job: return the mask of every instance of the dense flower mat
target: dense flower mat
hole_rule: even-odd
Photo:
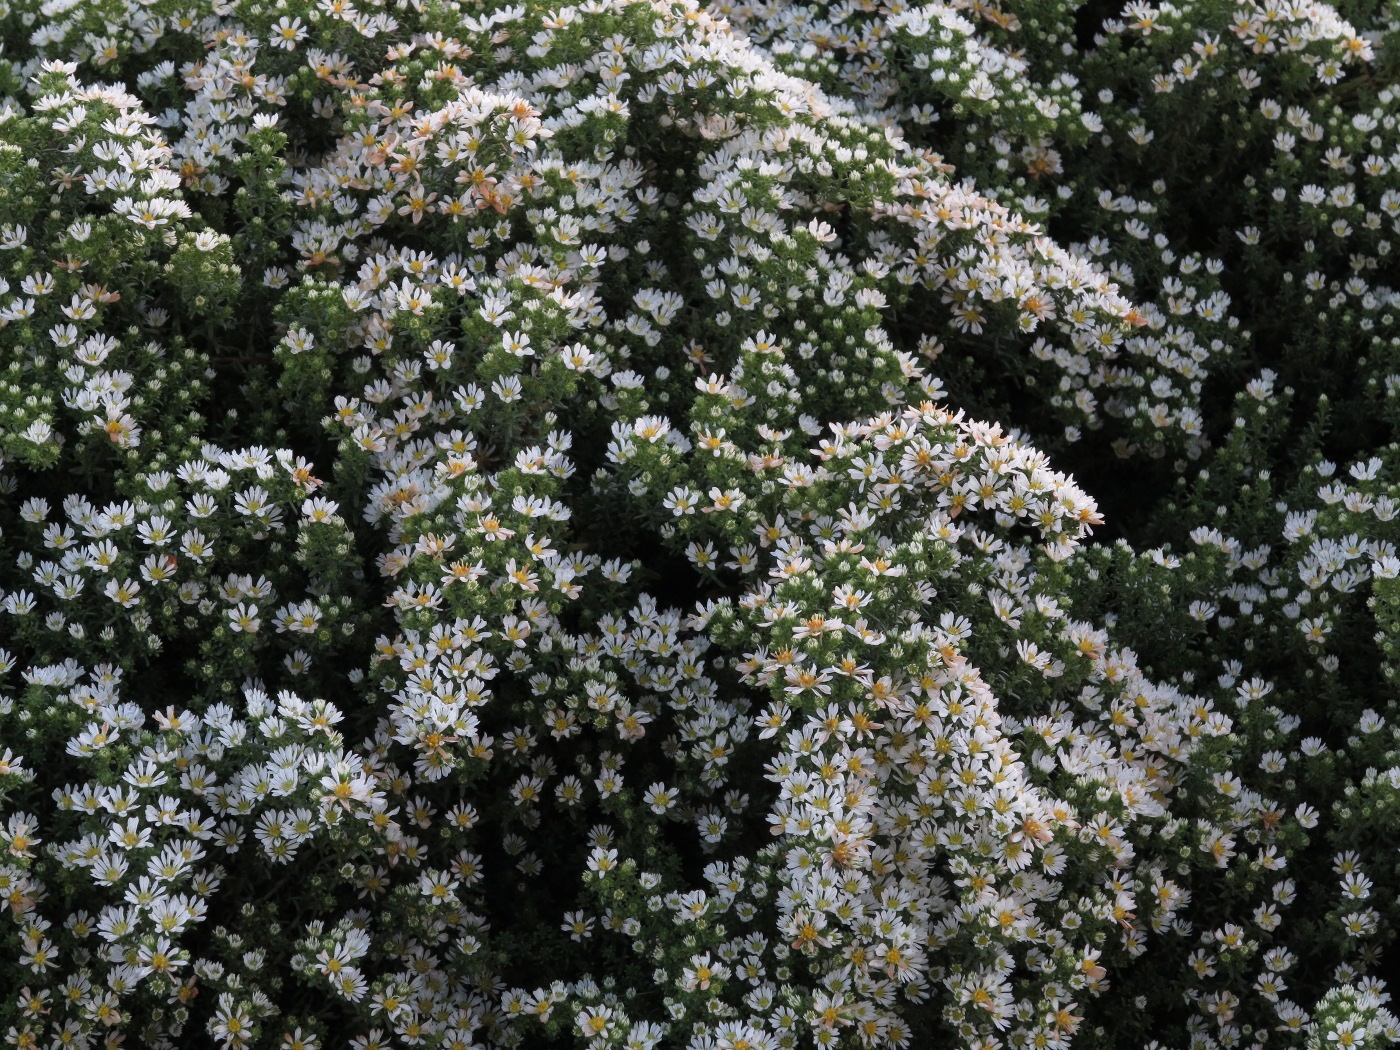
[[[1400,230],[1400,12],[1382,3],[1045,0],[500,3],[496,0],[0,0],[0,1035],[12,1047],[619,1048],[1381,1048],[1400,1038],[1384,975],[1396,962],[1400,779],[1395,670],[1400,657],[1400,347],[1392,240]]]

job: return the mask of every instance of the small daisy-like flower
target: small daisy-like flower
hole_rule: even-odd
[[[258,607],[250,603],[239,602],[234,608],[227,610],[227,615],[230,629],[236,632],[252,634],[257,632],[262,622],[258,619]]]
[[[125,608],[131,608],[138,604],[138,595],[141,589],[140,584],[133,580],[127,579],[119,581],[110,580],[104,588],[104,594],[113,601]]]

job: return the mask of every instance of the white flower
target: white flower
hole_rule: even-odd
[[[118,581],[114,579],[109,581],[104,588],[104,594],[113,601],[125,608],[130,608],[138,604],[139,599],[137,597],[141,589],[140,584],[133,580],[129,579]]]
[[[617,850],[600,847],[595,847],[590,854],[587,864],[589,870],[597,873],[600,878],[604,877],[617,866]]]
[[[230,629],[236,632],[256,633],[260,627],[261,621],[257,618],[258,608],[255,604],[241,602],[235,607],[227,610]]]
[[[676,805],[676,793],[662,783],[653,783],[644,795],[643,800],[654,813],[663,814]]]
[[[1400,559],[1393,555],[1386,555],[1372,561],[1371,570],[1374,576],[1379,579],[1392,579],[1400,576]]]
[[[511,355],[517,357],[534,356],[534,351],[530,344],[530,337],[524,332],[505,332],[502,336],[502,347]]]
[[[272,46],[291,51],[296,50],[298,43],[306,39],[307,35],[307,30],[299,17],[294,19],[284,16],[271,28],[270,41]]]

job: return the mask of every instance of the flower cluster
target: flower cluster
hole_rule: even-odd
[[[1389,698],[1400,666],[1400,342],[1387,260],[1400,223],[1399,25],[1376,4],[1213,2],[1149,5],[611,0],[534,4],[356,0],[0,0],[0,947],[0,1031],[13,1047],[789,1049],[950,1045],[975,1049],[1383,1047],[1400,1039],[1385,980],[1400,888],[1400,713]]]

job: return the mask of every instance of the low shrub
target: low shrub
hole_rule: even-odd
[[[1400,654],[1400,345],[1390,255],[1400,219],[1396,11],[1377,3],[903,3],[415,0],[0,0],[0,975],[0,1029],[12,1047],[562,1047],[717,1050],[823,1047],[1382,1048],[1400,1038],[1388,991],[1400,877]]]

